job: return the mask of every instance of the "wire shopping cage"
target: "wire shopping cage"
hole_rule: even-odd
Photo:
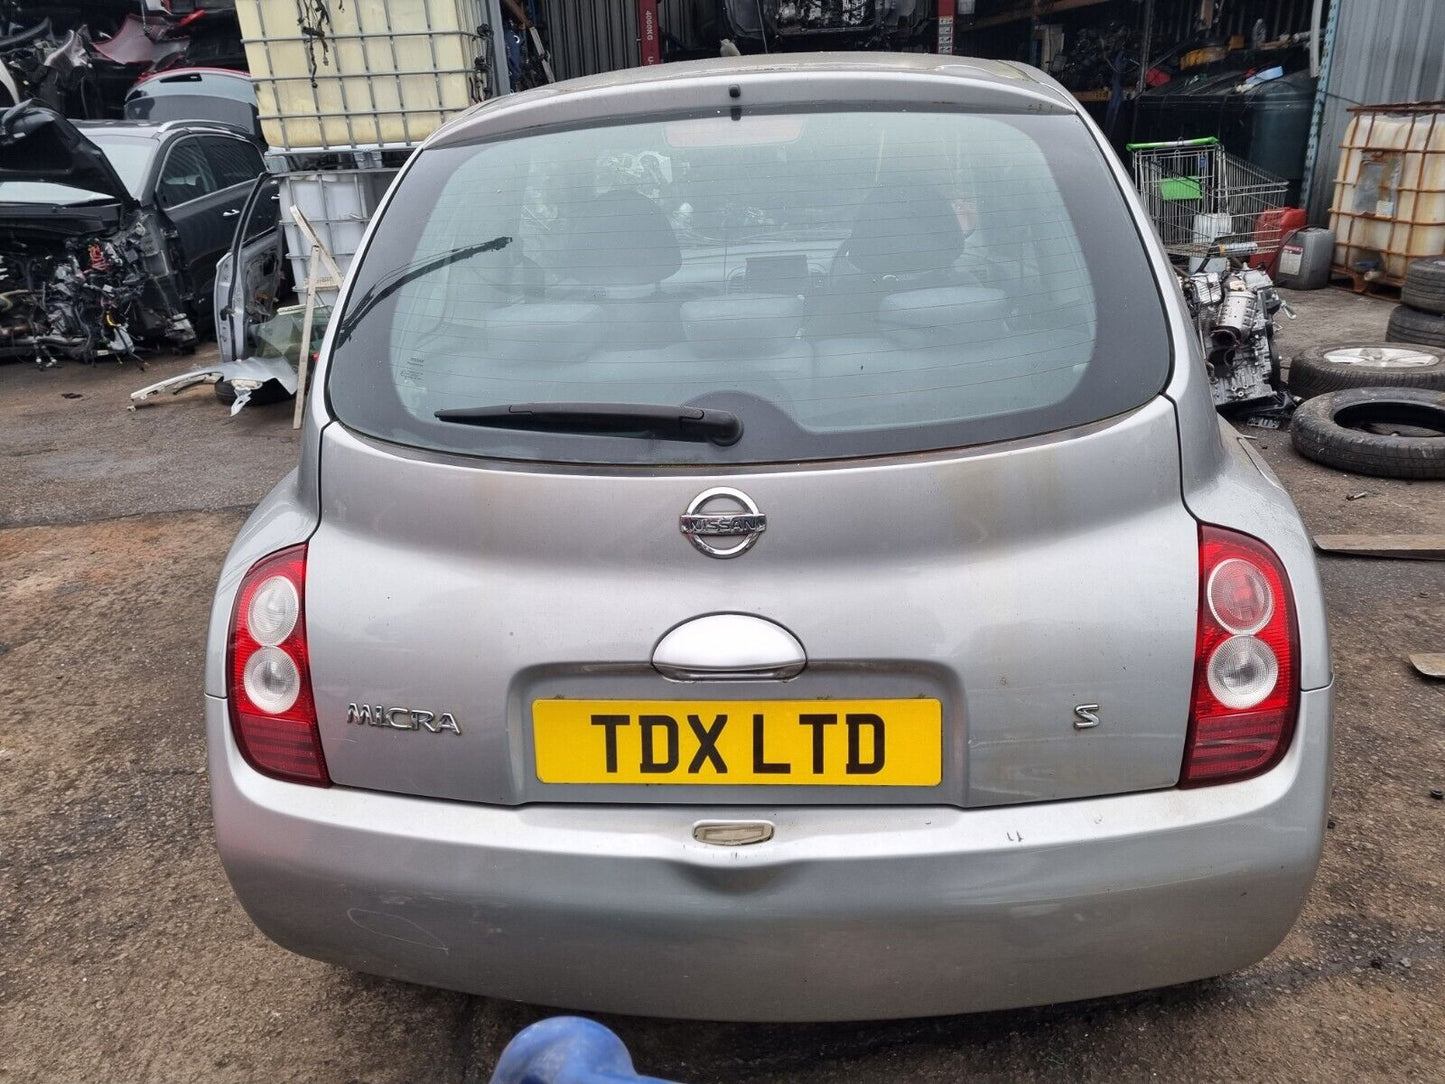
[[[1279,247],[1284,231],[1282,214],[1289,182],[1227,152],[1213,137],[1181,141],[1129,144],[1127,149],[1132,152],[1136,186],[1166,250],[1175,255],[1200,257],[1218,254],[1236,256],[1273,253]]]

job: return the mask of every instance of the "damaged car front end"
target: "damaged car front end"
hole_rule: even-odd
[[[170,255],[170,229],[162,214],[142,204],[103,149],[55,111],[23,102],[0,115],[0,358],[30,358],[46,368],[63,358],[92,362],[104,357],[133,358],[141,345],[187,349],[196,343],[196,332],[179,287]]]

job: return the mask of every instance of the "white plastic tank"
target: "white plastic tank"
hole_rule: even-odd
[[[1425,102],[1352,108],[1354,116],[1345,133],[1329,223],[1335,234],[1334,264],[1338,271],[1357,274],[1378,270],[1382,279],[1399,285],[1412,260],[1445,253],[1445,102]]]
[[[397,173],[395,168],[364,169],[293,172],[283,175],[280,204],[282,225],[295,283],[299,286],[307,282],[311,247],[310,239],[297,225],[292,208],[299,210],[343,273],[347,271],[373,214]],[[336,298],[333,290],[322,294],[325,304],[332,304]]]
[[[255,84],[263,134],[272,148],[289,152],[346,148],[414,146],[452,115],[483,99],[484,88],[477,64],[482,49],[476,30],[487,21],[481,0],[350,0],[343,4],[299,4],[294,0],[235,0],[250,73]]]

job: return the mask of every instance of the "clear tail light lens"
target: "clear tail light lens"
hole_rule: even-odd
[[[241,581],[231,622],[227,662],[227,690],[233,734],[244,759],[257,771],[276,778],[322,786],[330,785],[319,735],[310,682],[304,618],[305,544],[274,553],[256,563]]]
[[[1273,592],[1264,573],[1249,561],[1239,558],[1226,558],[1210,572],[1206,590],[1208,604],[1214,619],[1231,632],[1240,635],[1251,635],[1263,628],[1273,614],[1274,604]]]
[[[1274,767],[1290,745],[1298,706],[1299,670],[1297,625],[1292,595],[1282,564],[1270,548],[1250,536],[1208,525],[1200,533],[1200,601],[1195,676],[1181,785],[1203,785],[1243,779]]]

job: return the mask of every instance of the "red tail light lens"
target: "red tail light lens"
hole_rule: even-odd
[[[328,787],[330,782],[319,737],[310,681],[304,615],[306,548],[304,544],[275,553],[257,562],[243,578],[232,615],[227,658],[227,690],[233,734],[244,759],[257,771],[279,779]]]
[[[1212,526],[1200,528],[1200,599],[1196,662],[1189,727],[1180,785],[1194,786],[1238,780],[1264,772],[1275,765],[1289,747],[1297,711],[1299,682],[1298,635],[1294,604],[1283,567],[1272,549],[1250,536]]]

